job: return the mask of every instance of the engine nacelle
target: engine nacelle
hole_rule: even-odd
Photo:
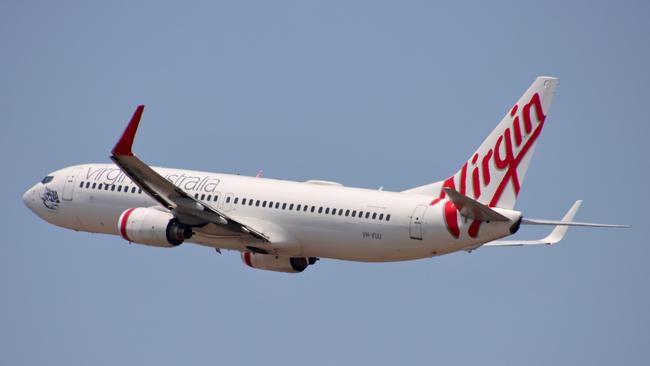
[[[191,227],[179,223],[170,213],[151,208],[129,208],[122,213],[118,220],[118,231],[125,240],[141,244],[159,247],[174,247],[181,244],[185,239],[189,239],[192,235]]]
[[[280,272],[293,273],[298,273],[303,271],[310,265],[312,265],[316,262],[317,258],[313,257],[294,257],[280,256],[265,254],[247,252],[243,252],[241,255],[242,261],[248,266],[253,268]]]

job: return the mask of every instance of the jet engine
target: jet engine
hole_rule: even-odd
[[[303,271],[310,265],[312,265],[319,259],[314,257],[294,257],[280,256],[265,254],[247,252],[243,252],[241,255],[242,261],[248,266],[253,268],[279,272],[294,273],[298,273]]]
[[[180,223],[171,213],[162,211],[152,208],[129,208],[122,213],[118,220],[118,232],[124,239],[128,241],[151,246],[162,247],[174,247],[180,245],[185,239],[189,239],[192,235],[191,227]]]

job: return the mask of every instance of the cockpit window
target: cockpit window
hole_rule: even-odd
[[[41,182],[42,184],[46,184],[52,181],[53,180],[53,176],[49,176],[49,175],[45,177],[44,177]]]

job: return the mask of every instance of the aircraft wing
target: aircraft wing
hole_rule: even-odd
[[[166,179],[138,158],[132,152],[132,146],[144,107],[140,104],[134,113],[122,136],[113,149],[111,159],[121,168],[124,173],[146,193],[174,214],[180,221],[190,225],[201,225],[211,223],[216,224],[227,231],[233,233],[242,233],[262,241],[268,242],[269,238],[263,233],[228,215],[200,202]]]
[[[562,220],[557,222],[557,224],[550,234],[541,239],[535,240],[499,240],[486,243],[482,246],[513,246],[536,245],[552,245],[557,243],[563,239],[568,230],[569,226],[573,226],[571,221],[574,217],[583,202],[579,200],[576,201],[565,215]]]
[[[499,240],[486,243],[482,246],[513,246],[536,245],[552,245],[557,243],[563,239],[570,226],[595,227],[620,228],[629,228],[629,225],[621,225],[575,222],[572,221],[576,213],[582,204],[582,200],[577,200],[572,206],[562,219],[561,221],[550,220],[522,219],[522,225],[554,225],[555,227],[549,235],[541,239],[535,240]]]

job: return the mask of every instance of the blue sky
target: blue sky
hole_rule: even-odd
[[[214,2],[19,2],[0,2],[0,106],[4,236],[0,266],[0,364],[22,365],[223,363],[228,364],[473,364],[648,364],[650,360],[649,246],[647,233],[649,129],[647,109],[650,55],[650,8],[646,2],[432,2],[334,1]],[[258,271],[244,267],[236,253],[217,254],[203,247],[185,245],[169,250],[130,245],[117,237],[75,232],[48,225],[23,206],[20,195],[49,171],[82,162],[108,162],[109,152],[137,104],[147,104],[135,149],[142,159],[156,165],[252,175],[262,168],[267,176],[294,180],[329,179],[351,186],[400,190],[445,178],[457,170],[537,75],[555,75],[562,80],[516,207],[531,217],[559,219],[576,198],[586,200],[576,220],[633,224],[632,230],[571,229],[560,246],[533,248],[493,248],[404,263],[370,264],[323,260],[299,276]],[[546,232],[524,227],[520,238],[535,238]]]

